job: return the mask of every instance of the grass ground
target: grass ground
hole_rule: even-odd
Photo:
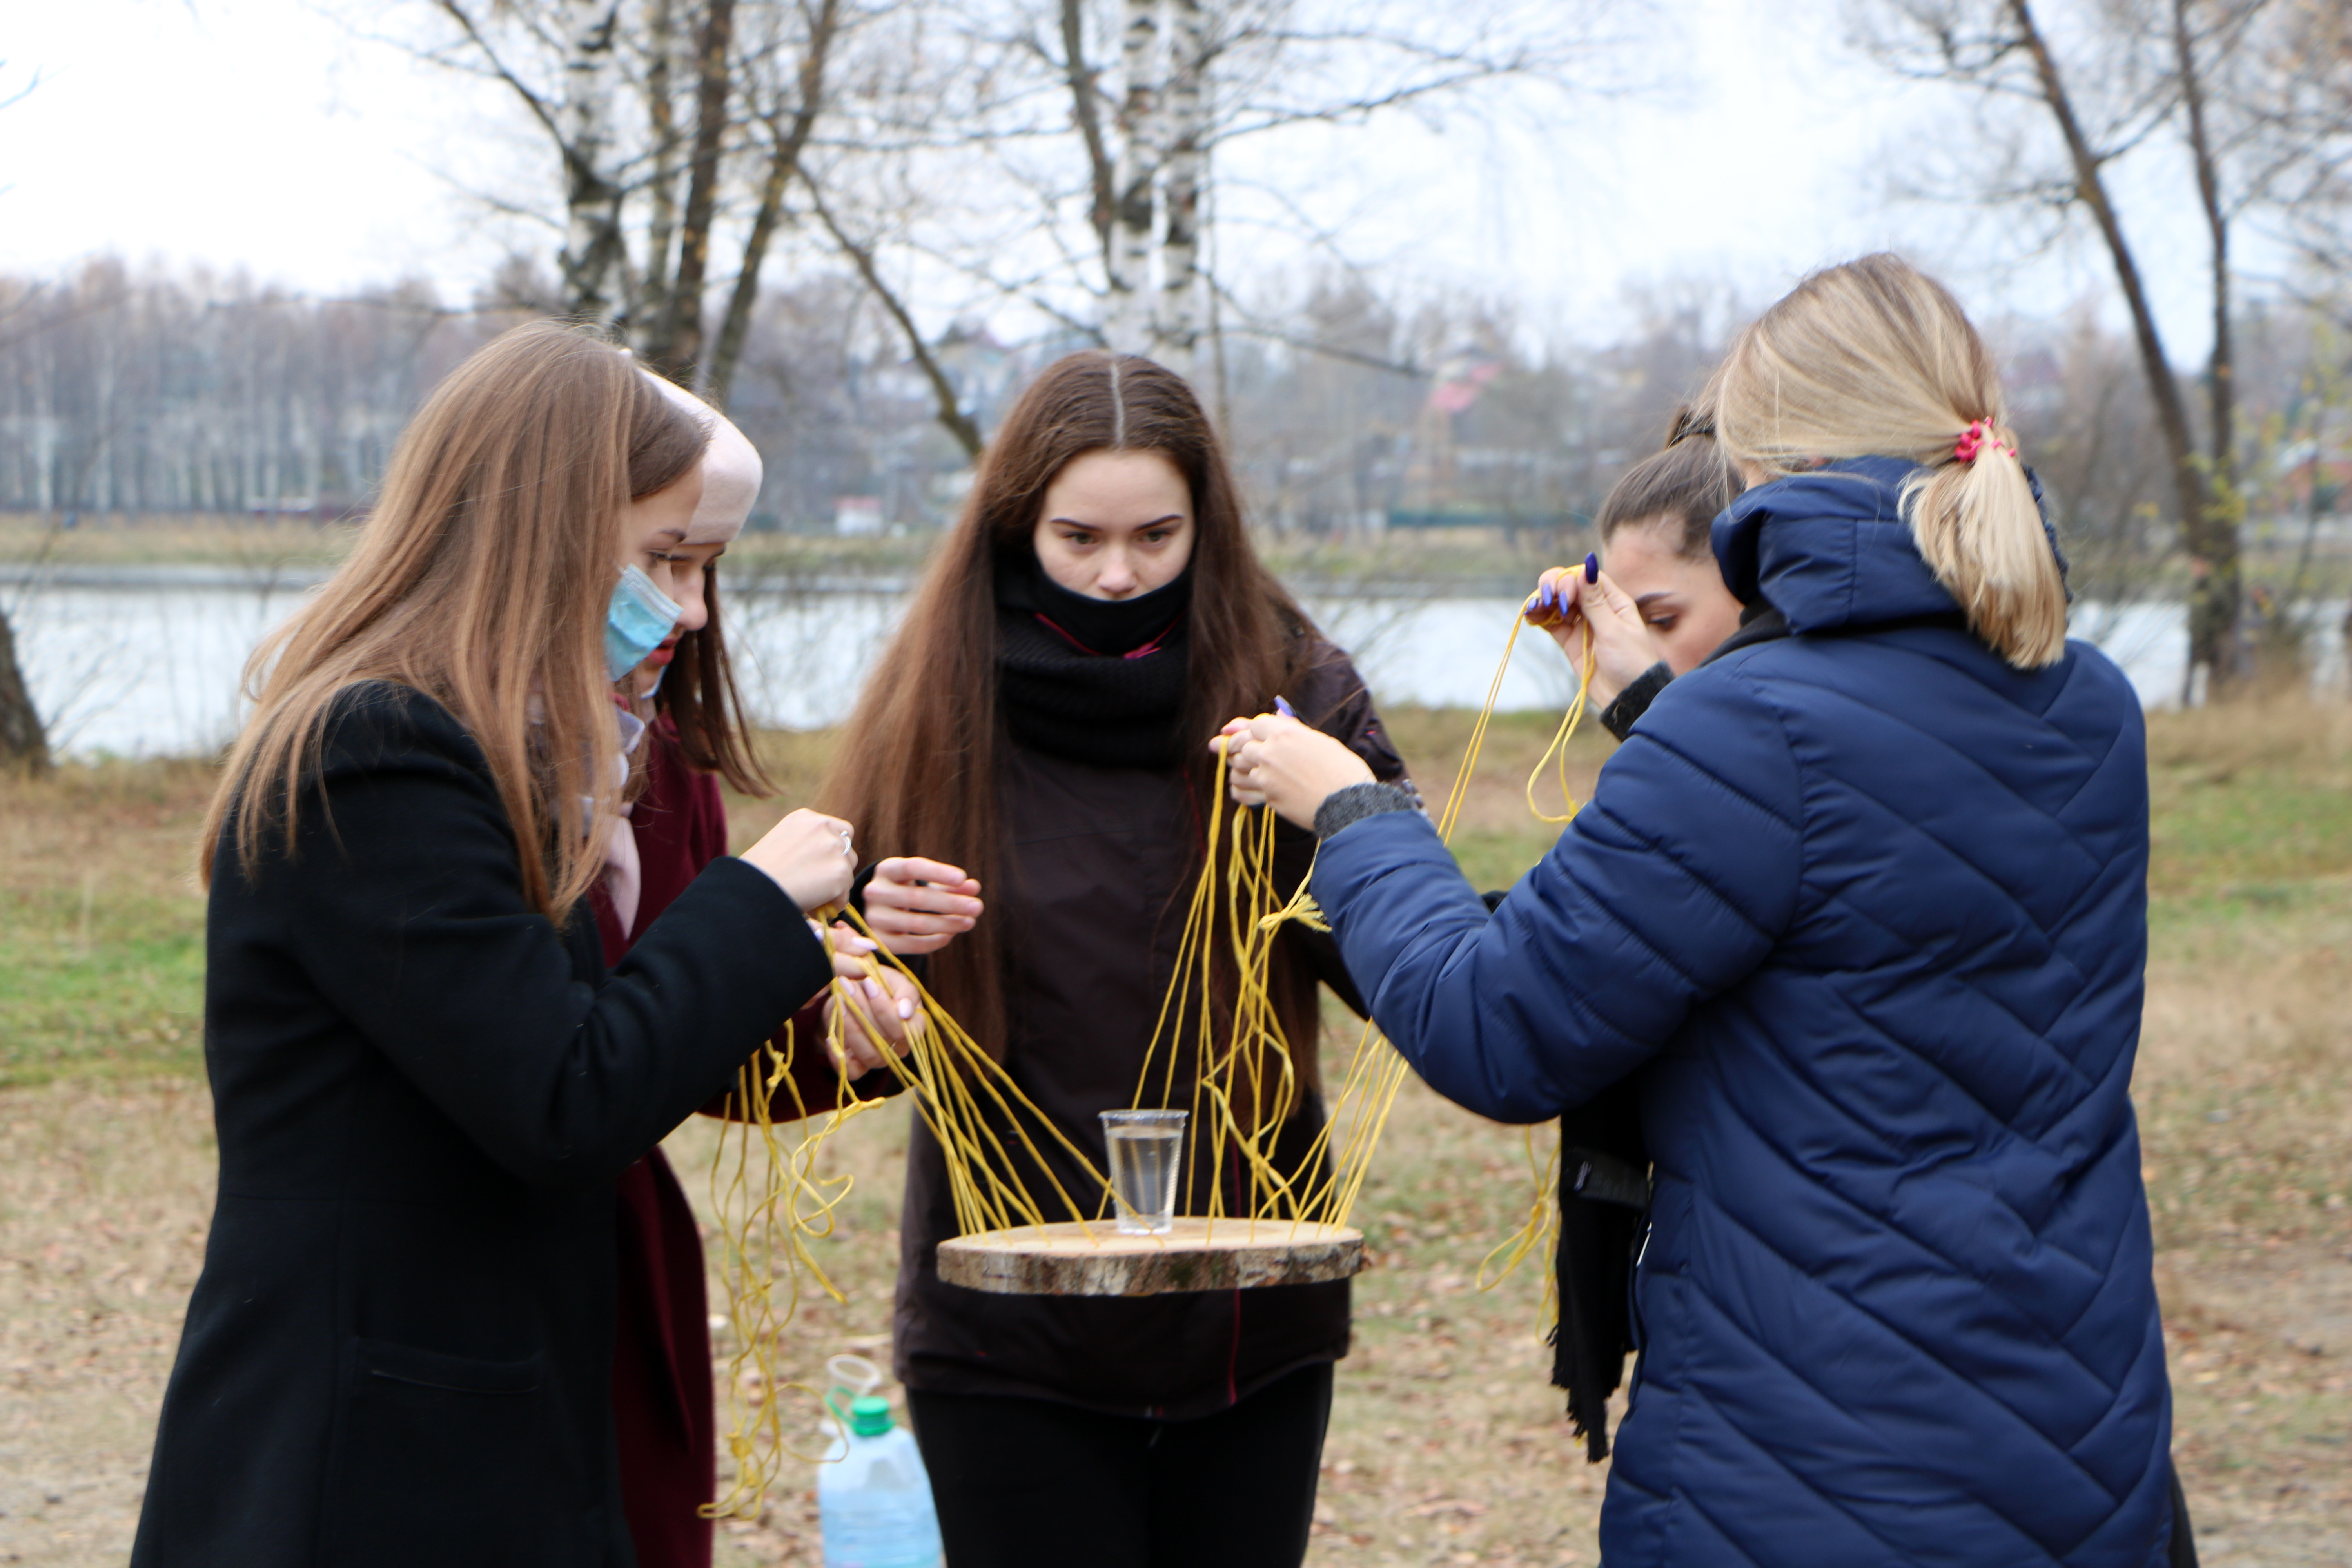
[[[2137,1082],[2177,1404],[2177,1447],[2209,1564],[2289,1568],[2352,1563],[2352,713],[2293,704],[2157,718],[2150,730],[2156,832],[2149,1001]],[[157,1405],[209,1212],[214,1154],[198,1052],[202,904],[188,870],[210,775],[200,765],[69,767],[44,783],[0,783],[0,1562],[79,1565],[120,1563],[128,1546]],[[1480,1257],[1519,1222],[1531,1192],[1520,1134],[1469,1117],[1409,1085],[1360,1207],[1375,1265],[1358,1283],[1356,1348],[1341,1371],[1311,1561],[1317,1563],[1591,1563],[1604,1467],[1587,1467],[1565,1429],[1537,1334],[1538,1279],[1526,1272],[1490,1294],[1475,1288]],[[826,1159],[858,1179],[824,1257],[850,1300],[805,1305],[788,1341],[786,1374],[813,1379],[835,1351],[884,1352],[905,1114],[895,1109],[860,1119],[828,1145]],[[1549,845],[1518,794],[1549,726],[1506,718],[1491,739],[1457,847],[1481,886],[1506,886]],[[760,1521],[722,1531],[721,1563],[816,1563],[810,1470],[793,1468]],[[1467,721],[1462,713],[1402,711],[1390,724],[1428,793],[1441,795]],[[812,788],[824,738],[795,737],[773,752],[789,799]],[[714,1131],[699,1122],[675,1135],[671,1153],[698,1195]],[[1571,776],[1586,788],[1606,742],[1579,744]],[[756,833],[772,810],[738,802],[738,836]]]

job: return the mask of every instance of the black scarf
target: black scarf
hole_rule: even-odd
[[[1632,1081],[1621,1080],[1560,1119],[1559,1198],[1560,1222],[1555,1261],[1559,1291],[1559,1320],[1552,1335],[1555,1355],[1552,1383],[1568,1393],[1568,1413],[1574,1431],[1585,1439],[1589,1462],[1597,1462],[1609,1456],[1607,1400],[1621,1384],[1625,1355],[1636,1347],[1630,1309],[1633,1267],[1646,1227],[1648,1157],[1641,1127],[1638,1095]]]
[[[1125,600],[1093,600],[1055,584],[1027,554],[999,557],[995,571],[998,630],[999,698],[1010,735],[1017,743],[1055,756],[1106,767],[1167,768],[1178,765],[1183,754],[1180,725],[1186,689],[1190,571],[1160,589]]]

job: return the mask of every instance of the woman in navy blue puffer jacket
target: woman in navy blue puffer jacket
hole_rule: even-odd
[[[2143,721],[2130,686],[2098,651],[2063,640],[2063,583],[2002,414],[1993,363],[1948,292],[1896,258],[1877,256],[1813,276],[1743,335],[1714,384],[1718,438],[1752,486],[1716,523],[1716,551],[1734,594],[1785,616],[1788,636],[1742,645],[1666,687],[1601,773],[1594,800],[1491,918],[1427,823],[1315,732],[1278,718],[1233,727],[1236,791],[1322,833],[1313,890],[1380,1025],[1436,1090],[1486,1116],[1534,1122],[1633,1074],[1655,1173],[1655,1201],[1634,1288],[1641,1356],[1601,1521],[1606,1563],[1874,1568],[1898,1563],[2149,1568],[2166,1557],[2169,1403],[2129,1083],[2142,1013],[2147,830]]]

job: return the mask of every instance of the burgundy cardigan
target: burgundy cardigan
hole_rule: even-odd
[[[697,1511],[714,1497],[714,1409],[704,1258],[698,1221],[667,1161],[658,1148],[627,1169],[619,1180],[615,1219],[618,1268],[612,1393],[625,1514],[641,1568],[709,1568],[713,1525]],[[687,763],[671,720],[663,715],[647,732],[646,781],[630,816],[643,873],[635,931],[645,931],[704,868],[727,852],[727,820],[718,780]],[[807,1108],[830,1108],[837,1097],[837,1079],[820,1051],[803,1049],[795,1052],[792,1079]],[[600,886],[591,893],[606,963],[615,963],[629,945]],[[799,1039],[811,1040],[817,1004],[801,1016]],[[792,1115],[792,1102],[780,1085],[771,1111]],[[867,1096],[896,1085],[861,1080],[857,1088]],[[723,1098],[704,1108],[706,1114],[724,1114]]]

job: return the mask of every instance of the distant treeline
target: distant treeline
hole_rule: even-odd
[[[199,268],[141,272],[105,259],[58,279],[0,279],[0,510],[342,515],[366,506],[402,427],[437,381],[475,348],[511,325],[543,313],[526,278],[455,307],[415,282],[323,300]],[[822,285],[771,299],[734,410],[771,462],[763,521],[833,521],[835,495],[876,493],[877,483],[957,467],[950,443],[929,437],[928,397],[859,352],[854,302],[836,286]]]
[[[518,264],[462,306],[412,282],[335,300],[309,298],[196,268],[142,271],[101,260],[59,279],[0,279],[0,511],[340,515],[364,508],[403,425],[438,378],[483,341],[546,309],[552,287]],[[1402,308],[1353,282],[1312,287],[1284,308],[1252,310],[1284,329],[1231,335],[1200,355],[1202,392],[1223,420],[1261,523],[1285,532],[1350,533],[1394,525],[1580,532],[1619,471],[1658,442],[1677,404],[1699,385],[1745,312],[1730,289],[1692,285],[1628,298],[1618,341],[1597,345],[1543,341],[1499,310]],[[952,515],[967,479],[963,452],[933,420],[936,399],[855,279],[823,274],[764,293],[729,411],[763,452],[769,470],[754,526],[807,530],[934,527]],[[2162,460],[2129,345],[2088,318],[2003,328],[2015,414],[2087,587],[2145,578],[2172,553]],[[2240,398],[2253,447],[2245,468],[2247,518],[2259,532],[2333,515],[2341,491],[2347,408],[2334,338],[2315,317],[2252,315],[2242,336]],[[945,332],[932,351],[984,429],[1034,368],[1081,339],[1004,345],[970,323]]]

